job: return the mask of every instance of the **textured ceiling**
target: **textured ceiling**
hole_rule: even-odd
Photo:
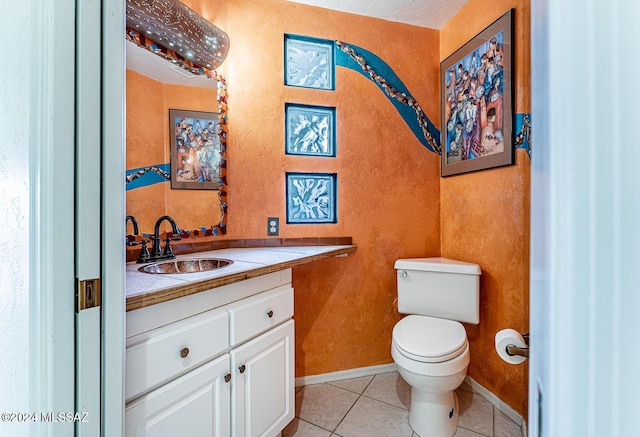
[[[294,2],[360,15],[379,18],[390,21],[398,22],[435,29],[439,29],[466,4],[469,0],[287,0]]]

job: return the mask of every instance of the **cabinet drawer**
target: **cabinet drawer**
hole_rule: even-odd
[[[239,344],[291,318],[294,310],[293,289],[288,285],[286,285],[243,300],[237,304],[233,304],[228,308],[230,320],[230,342],[231,346]]]
[[[179,321],[128,339],[126,353],[126,373],[125,396],[127,401],[139,395],[152,389],[222,353],[228,349],[229,328],[228,313],[222,310],[213,310]]]

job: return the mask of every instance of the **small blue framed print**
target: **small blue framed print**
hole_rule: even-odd
[[[325,107],[285,103],[286,140],[285,153],[291,155],[298,155],[336,157],[336,134],[335,125],[336,111],[335,107]]]
[[[286,172],[287,224],[304,224],[337,223],[337,173],[300,173]]]
[[[285,34],[284,40],[285,58],[285,77],[284,82],[286,86],[291,86],[330,90],[335,90],[335,65],[334,42],[329,40]]]

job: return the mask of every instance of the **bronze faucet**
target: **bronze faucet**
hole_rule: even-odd
[[[153,244],[151,255],[147,261],[165,259],[175,259],[175,256],[169,242],[174,241],[181,240],[180,233],[174,219],[169,216],[165,215],[162,216],[156,221],[154,229],[154,235],[151,237]],[[160,224],[166,220],[172,225],[172,236],[165,239],[165,245],[164,252],[161,248],[160,237]]]
[[[130,220],[132,222],[133,226],[133,235],[138,235],[139,233],[138,223],[134,216],[132,215],[126,215],[125,228],[127,224]]]

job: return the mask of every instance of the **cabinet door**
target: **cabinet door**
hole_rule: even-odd
[[[236,437],[268,437],[277,435],[294,417],[294,321],[290,320],[247,343],[231,351],[231,359],[234,381],[232,389],[232,435]]]
[[[125,437],[174,437],[178,436],[201,437],[228,437],[230,433],[230,407],[231,385],[228,380],[230,359],[228,353],[221,357],[194,370],[127,405],[125,412]]]

